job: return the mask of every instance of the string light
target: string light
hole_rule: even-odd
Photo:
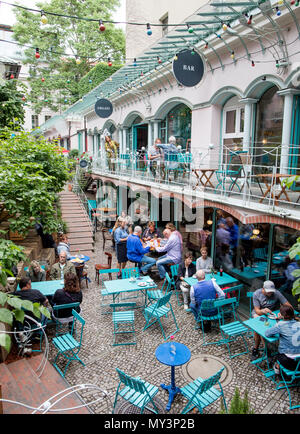
[[[45,80],[44,76],[43,78],[42,76],[41,81],[44,82]]]
[[[13,72],[10,76],[10,79],[14,79],[15,78]]]
[[[174,59],[174,61],[177,61],[178,60],[178,56],[179,55],[175,54]]]
[[[224,31],[227,31],[228,27],[226,23],[223,23],[222,27]]]
[[[235,58],[235,54],[233,50],[231,53],[231,56],[230,56],[233,60]]]
[[[192,27],[188,24],[187,23],[188,31],[191,35],[194,31],[194,28]]]
[[[204,48],[205,49],[209,48],[208,47],[208,43],[206,41]]]
[[[109,57],[108,59],[108,66],[111,67],[112,65],[111,59]]]
[[[291,0],[290,4],[293,5],[295,4],[295,0]]]
[[[102,20],[99,20],[99,30],[102,32],[104,32],[106,28],[105,27]]]
[[[77,57],[76,56],[76,60],[75,60],[77,65],[79,65],[81,62],[81,60]]]
[[[252,23],[252,16],[251,14],[249,18],[247,14],[246,16],[248,18],[247,23],[249,25],[253,24]]]
[[[281,5],[284,3],[284,0],[278,0],[278,4]]]
[[[44,11],[41,11],[41,20],[42,24],[46,25],[48,22],[47,16],[45,15]]]
[[[281,12],[278,6],[276,8],[276,15],[279,16],[281,15]]]
[[[136,58],[134,58],[133,65],[134,66],[136,67],[137,66],[137,62]]]
[[[157,60],[160,65],[162,62],[162,61],[159,56],[157,56]]]
[[[253,60],[252,61],[251,63],[252,67],[255,67],[255,64]]]
[[[150,36],[152,35],[152,31],[151,28],[150,23],[147,23],[147,35]]]
[[[39,49],[40,48],[36,48],[35,54],[35,58],[38,59],[40,58]]]
[[[195,52],[196,54],[194,47],[191,52],[191,55],[195,55]]]

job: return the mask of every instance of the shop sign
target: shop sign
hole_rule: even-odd
[[[113,108],[112,104],[109,100],[105,99],[101,99],[97,101],[95,105],[95,111],[97,115],[101,118],[106,118],[110,117],[113,112]]]
[[[204,73],[204,64],[202,59],[198,52],[194,50],[190,50],[186,49],[178,53],[176,57],[177,60],[173,59],[173,72],[176,79],[180,84],[186,87],[191,87],[195,86],[200,83],[203,77]]]

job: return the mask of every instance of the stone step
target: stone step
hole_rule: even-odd
[[[92,233],[91,231],[87,229],[86,231],[81,230],[76,232],[73,231],[67,234],[69,240],[71,240],[77,238],[92,238]]]
[[[87,237],[89,238],[69,238],[69,241],[71,246],[75,245],[84,244],[82,245],[91,244],[92,246],[93,242],[93,238],[91,237]]]
[[[15,379],[9,369],[7,364],[1,362],[0,367],[0,382],[1,386],[2,398],[5,399],[24,403],[30,405],[31,403],[25,401],[24,397],[19,388]],[[28,414],[31,412],[24,407],[18,405],[2,402],[3,410],[3,414]]]
[[[94,255],[94,254],[95,253],[90,250],[86,250],[78,249],[80,250],[80,254],[81,254],[91,257]],[[71,256],[76,256],[78,254],[78,250],[71,250],[70,252]]]
[[[93,251],[94,249],[93,245],[92,243],[78,244],[73,244],[72,242],[72,247],[71,245],[70,250],[75,251],[80,250],[86,250]]]

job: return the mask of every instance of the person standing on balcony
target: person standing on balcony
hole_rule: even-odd
[[[150,170],[154,178],[156,178],[157,172],[159,175],[162,168],[163,160],[163,155],[160,149],[160,148],[156,145],[161,144],[161,139],[157,138],[155,141],[154,145],[149,149],[148,155],[148,159],[150,163]]]
[[[110,135],[107,134],[105,137],[105,145],[106,155],[108,163],[109,169],[111,171],[115,171],[115,169],[116,165],[114,160],[118,157],[118,143],[117,143],[111,139]]]
[[[114,236],[115,244],[117,259],[118,263],[117,266],[120,270],[118,277],[121,277],[122,273],[121,270],[125,268],[128,259],[127,258],[127,241],[129,234],[127,230],[126,229],[126,222],[124,218],[119,217],[118,222],[119,220],[119,225],[117,228],[114,232]]]
[[[182,260],[182,250],[181,241],[175,231],[173,232],[169,229],[165,229],[163,234],[167,241],[162,247],[155,246],[156,251],[160,253],[163,252],[167,253],[164,256],[160,257],[156,264],[158,268],[160,279],[164,279],[167,271],[165,267],[167,265],[179,264]]]

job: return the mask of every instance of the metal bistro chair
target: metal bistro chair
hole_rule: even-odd
[[[289,401],[290,409],[291,410],[298,408],[300,408],[300,404],[292,405],[292,399],[290,389],[293,387],[299,387],[300,383],[300,356],[295,359],[298,362],[295,370],[292,371],[285,368],[278,362],[280,369],[280,373],[282,380],[281,384],[282,383],[285,385],[277,387],[277,389],[281,389],[285,387],[287,391],[289,397]]]
[[[178,272],[179,264],[174,264],[176,265],[171,265],[170,269],[171,271],[171,288],[172,286],[174,290],[176,295],[177,301],[179,306],[181,306],[183,305],[183,301],[182,303],[179,298],[179,294],[181,294],[181,291],[178,291],[176,285],[176,279],[178,275]]]
[[[108,274],[110,279],[112,274],[118,274],[121,270],[117,268],[115,269],[105,269],[99,270],[99,275],[101,291],[101,300],[100,304],[101,310],[101,314],[110,314],[113,312],[110,310],[105,310],[105,307],[109,306],[112,303],[105,303],[105,299],[108,297],[114,298],[113,297],[104,286],[103,283],[103,277],[107,274]]]
[[[122,272],[122,279],[139,278],[140,276],[140,272],[139,267],[135,267],[131,268],[128,268],[122,269],[121,274]],[[133,295],[126,295],[124,292],[121,296],[122,301],[123,300],[130,299],[136,299],[140,297],[141,293],[140,291],[136,291],[131,294]]]
[[[215,305],[216,300],[214,299],[204,299],[201,304],[198,314],[196,322],[201,324],[202,336],[202,345],[205,346],[215,344],[216,344],[220,341],[208,342],[206,342],[205,335],[205,323],[210,322],[210,323],[219,322],[219,320],[223,318],[216,308]],[[200,327],[196,325],[194,329],[199,329]]]
[[[226,298],[233,298],[233,296],[236,300],[235,308],[236,310],[239,306],[241,290],[242,291],[245,285],[241,284],[229,288],[223,289]],[[226,313],[226,309],[225,306],[223,312],[229,316],[231,315],[232,311],[231,307],[228,308]]]
[[[75,303],[71,303],[59,305],[55,305],[53,306],[52,317],[55,323],[56,329],[56,336],[58,336],[62,334],[64,334],[66,325],[70,328],[71,328],[74,320],[74,316],[72,315],[68,317],[61,317],[63,318],[58,317],[58,312],[64,310],[69,309],[76,310],[76,308],[80,306],[80,302],[73,302]]]
[[[112,414],[114,414],[119,396],[141,410],[141,415],[144,411],[144,409],[150,410],[152,412],[158,414],[158,409],[155,404],[153,400],[154,396],[158,393],[159,389],[155,386],[139,378],[129,376],[117,368],[116,370],[118,374],[120,381],[116,393],[113,407]],[[152,404],[153,408],[149,407],[148,404]],[[120,387],[125,386],[122,388]]]
[[[170,302],[170,298],[172,294],[170,291],[169,293],[165,295],[154,303],[148,306],[144,310],[144,314],[146,321],[143,331],[144,331],[149,327],[155,323],[158,322],[161,328],[164,340],[168,339],[171,335],[175,334],[179,330],[173,310]],[[176,327],[176,330],[168,336],[166,337],[161,320],[162,317],[167,317],[170,311]]]
[[[236,298],[224,299],[215,301],[215,306],[218,310],[219,320],[219,325],[222,336],[222,339],[218,343],[218,345],[226,344],[229,353],[229,357],[233,358],[243,354],[248,354],[249,350],[245,337],[246,335],[249,336],[249,329],[243,325],[241,321],[237,319],[237,315],[235,311],[236,301]],[[246,350],[242,352],[235,354],[231,354],[231,352],[229,343],[236,341],[240,337],[241,337],[245,345]],[[224,325],[224,313],[223,308],[226,308],[225,312],[228,312],[228,307],[230,306],[232,310],[232,314],[234,321]]]
[[[73,309],[72,312],[74,319],[71,332],[54,338],[53,343],[58,351],[57,355],[54,361],[53,365],[58,372],[65,378],[66,371],[71,361],[76,360],[80,362],[84,367],[85,365],[82,361],[78,356],[82,345],[83,330],[85,323],[84,319]],[[68,360],[63,372],[58,366],[57,363],[58,357],[61,355]],[[79,340],[75,339],[74,334],[75,329],[77,328],[76,324],[77,320],[81,326],[80,336]]]
[[[180,389],[182,394],[188,401],[181,414],[189,413],[193,408],[197,408],[202,415],[203,409],[217,400],[217,399],[222,398],[224,403],[225,410],[227,413],[227,407],[225,397],[223,391],[220,381],[221,376],[224,369],[224,366],[218,372],[207,379],[203,379],[199,377],[190,383],[186,385]],[[219,389],[216,389],[214,386],[218,383]]]
[[[113,338],[113,346],[128,345],[135,345],[136,343],[135,337],[134,316],[134,310],[126,311],[119,311],[118,309],[123,307],[130,308],[134,308],[137,304],[132,302],[130,303],[114,303],[109,306],[113,309],[112,318],[114,330],[113,333],[114,337]],[[117,342],[117,335],[122,334],[133,334],[133,340],[125,342]]]
[[[104,253],[107,257],[108,261],[107,264],[96,264],[95,267],[95,281],[97,280],[98,285],[99,283],[99,271],[102,270],[106,269],[111,269],[112,261],[112,254],[108,252],[104,252]],[[111,281],[112,279],[112,277],[110,273],[109,277]]]
[[[159,289],[147,291],[147,298],[151,304],[154,301],[156,301],[161,298],[165,295],[168,294],[171,289],[171,279],[168,274],[167,272],[161,289]]]
[[[215,171],[216,176],[218,181],[218,183],[215,188],[215,192],[221,188],[224,192],[226,189],[226,178],[229,178],[229,182],[230,182],[228,191],[231,192],[236,185],[240,193],[242,190],[237,182],[239,178],[242,178],[242,171],[244,170],[243,165],[241,158],[241,154],[247,154],[249,151],[230,151],[230,156],[228,164],[224,164],[225,168],[220,170]]]

